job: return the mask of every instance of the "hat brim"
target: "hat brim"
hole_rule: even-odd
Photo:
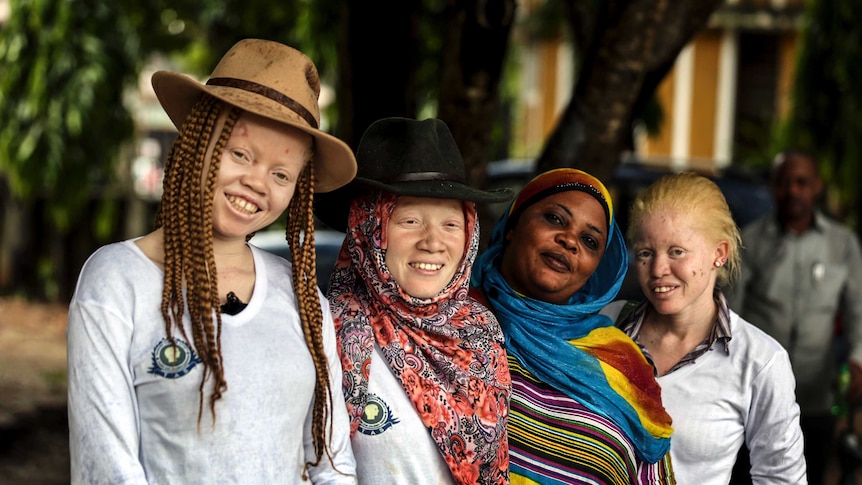
[[[388,191],[399,195],[462,200],[478,202],[503,202],[512,198],[513,194],[511,190],[507,188],[496,189],[489,191],[479,190],[462,183],[449,181],[418,181],[387,183],[361,177],[356,177],[353,183]]]
[[[509,188],[496,189],[488,191],[479,190],[458,182],[442,181],[416,181],[386,184],[373,180],[360,177],[356,177],[352,182],[341,188],[330,193],[315,197],[314,206],[314,212],[318,219],[330,228],[342,232],[346,232],[350,206],[353,200],[375,189],[393,193],[404,196],[461,200],[486,203],[503,202],[512,199],[513,193]]]
[[[163,108],[175,126],[179,130],[201,95],[205,93],[246,111],[280,122],[310,135],[315,140],[315,152],[314,163],[316,179],[315,192],[322,193],[329,192],[343,186],[352,180],[356,174],[357,169],[353,152],[343,141],[318,129],[311,127],[303,118],[279,103],[260,95],[227,87],[205,85],[184,74],[168,71],[157,71],[152,77],[153,88]]]

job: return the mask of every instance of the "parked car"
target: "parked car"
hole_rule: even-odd
[[[318,286],[325,292],[328,286],[330,276],[341,248],[345,234],[337,231],[326,229],[315,229],[315,242]],[[291,256],[284,229],[269,230],[258,232],[249,242],[259,248],[291,260]]]
[[[738,225],[742,227],[755,220],[770,213],[774,205],[769,185],[764,181],[728,173],[720,176],[705,175],[717,184],[724,194],[732,214]],[[613,197],[617,222],[625,234],[627,228],[629,208],[637,195],[650,184],[666,174],[673,173],[671,169],[626,162],[617,165],[613,179],[606,184]],[[488,189],[507,187],[516,192],[528,182],[533,175],[535,161],[531,159],[508,159],[490,162],[487,169],[487,185]],[[636,280],[630,257],[630,266],[618,298],[633,299],[640,299],[643,295]],[[495,221],[505,211],[509,202],[497,204],[489,204],[487,209],[492,212]]]
[[[726,174],[719,176],[705,175],[717,184],[725,196],[733,216],[740,228],[771,212],[774,206],[770,188],[766,182],[733,174]],[[621,163],[616,167],[613,179],[606,184],[614,199],[614,204],[617,209],[617,220],[623,230],[627,227],[628,217],[628,208],[640,192],[662,176],[674,172],[670,169],[635,163]],[[533,175],[535,161],[531,159],[508,159],[490,162],[487,169],[487,188],[496,188],[507,187],[517,192]],[[509,203],[489,205],[490,209],[500,216]]]

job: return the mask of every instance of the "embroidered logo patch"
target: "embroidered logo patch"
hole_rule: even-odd
[[[171,379],[175,379],[183,376],[190,372],[197,364],[202,362],[188,344],[181,339],[175,338],[173,344],[169,339],[164,338],[157,344],[152,353],[152,365],[148,371],[151,374]]]
[[[364,434],[372,436],[381,434],[395,424],[400,421],[393,416],[390,408],[385,402],[373,393],[369,393],[367,402],[364,409],[360,425],[358,430]]]

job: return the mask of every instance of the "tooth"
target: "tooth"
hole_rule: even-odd
[[[414,263],[411,265],[417,268],[417,269],[435,271],[441,269],[443,265],[441,264],[418,263]]]
[[[252,203],[244,199],[239,198],[234,196],[228,196],[228,199],[231,204],[238,209],[250,214],[257,213],[258,207]]]

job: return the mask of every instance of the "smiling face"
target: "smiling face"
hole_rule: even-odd
[[[467,232],[463,204],[460,200],[408,197],[399,197],[387,224],[387,246],[385,256],[385,262],[391,274],[405,292],[416,298],[432,298],[441,292],[453,278],[465,253]]]
[[[693,321],[697,315],[710,315],[714,310],[713,292],[718,271],[715,261],[724,262],[728,255],[728,241],[713,242],[707,238],[697,224],[698,217],[666,207],[643,215],[636,227],[632,249],[635,255],[637,278],[643,292],[659,314],[685,319],[690,315]]]
[[[311,149],[311,136],[282,124],[244,111],[238,118],[222,154],[214,195],[213,212],[214,238],[222,240],[244,240],[247,235],[266,227],[276,220],[286,209],[294,193],[298,179],[310,157]]]
[[[595,198],[581,191],[565,191],[547,197],[527,207],[518,219],[516,224],[506,235],[507,243],[501,263],[501,273],[514,290],[531,298],[557,304],[565,304],[587,281],[597,268],[604,252],[608,235],[608,226],[603,208]]]

